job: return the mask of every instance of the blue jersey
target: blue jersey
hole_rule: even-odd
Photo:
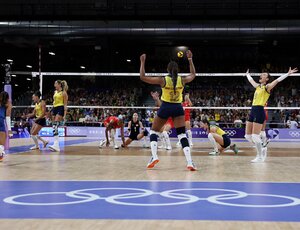
[[[0,132],[6,132],[5,123],[6,112],[6,108],[5,106],[1,106],[0,109]]]
[[[0,109],[0,119],[5,119],[6,115],[6,107],[5,106],[1,106]]]

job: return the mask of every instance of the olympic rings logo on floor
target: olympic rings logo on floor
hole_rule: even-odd
[[[300,131],[289,131],[289,135],[292,137],[300,137]]]
[[[226,133],[228,136],[234,136],[237,132],[234,130],[227,130]]]
[[[28,206],[47,206],[68,205],[72,205],[91,202],[99,200],[103,200],[111,204],[131,206],[155,207],[168,206],[183,205],[195,203],[201,201],[206,201],[214,204],[226,206],[249,208],[275,208],[288,207],[300,205],[300,199],[295,197],[272,194],[267,194],[247,193],[242,191],[225,189],[211,188],[193,188],[168,190],[160,192],[155,192],[151,190],[139,188],[123,188],[113,187],[111,188],[95,188],[83,189],[66,192],[48,192],[30,193],[7,197],[3,201],[8,204]],[[280,200],[271,204],[267,201],[268,204],[259,204],[239,203],[238,200],[248,197],[267,197]],[[159,196],[162,198],[162,202],[151,203],[134,201],[134,199],[149,197],[151,196]],[[198,191],[213,192],[213,195],[207,196],[191,194],[191,192],[200,192]],[[61,201],[61,196],[58,202],[55,201],[55,197],[51,197],[51,194],[55,196],[60,195],[67,197],[67,201]],[[112,192],[112,195],[103,195],[95,194],[95,192],[102,193]],[[171,202],[166,202],[166,198],[171,199]],[[214,194],[221,192],[223,194],[216,195]],[[48,198],[50,202],[44,201]],[[33,201],[28,201],[31,197]],[[284,199],[288,202],[283,203]],[[262,199],[257,199],[258,201],[262,201]],[[35,202],[39,200],[44,202]],[[75,199],[77,200],[70,200],[70,198]],[[151,199],[152,200],[160,200],[158,199]]]

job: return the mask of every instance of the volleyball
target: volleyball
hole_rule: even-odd
[[[178,58],[182,58],[184,54],[182,51],[178,51],[177,54]]]

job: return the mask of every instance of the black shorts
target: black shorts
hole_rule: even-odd
[[[130,139],[133,140],[138,140],[138,138],[137,138],[139,134],[140,133],[137,133],[131,132],[129,136]]]
[[[58,107],[53,107],[53,108],[52,112],[53,116],[60,115],[60,116],[64,116],[64,106],[56,106]]]
[[[220,147],[227,148],[229,145],[230,147],[231,142],[230,138],[225,134],[223,136],[222,134],[224,144],[222,144],[224,145]]]
[[[159,117],[163,119],[168,119],[170,117],[174,118],[175,117],[184,116],[184,110],[181,104],[182,103],[174,103],[162,102],[162,103],[159,109],[157,114],[158,116]]]
[[[257,123],[259,124],[263,124],[266,118],[266,115],[264,110],[264,106],[252,106],[248,121],[251,122]]]
[[[35,120],[35,123],[43,127],[46,126],[46,119],[44,118],[39,119]]]

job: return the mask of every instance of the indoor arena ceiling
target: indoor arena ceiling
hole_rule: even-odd
[[[287,19],[298,18],[300,14],[300,4],[298,0],[200,0],[141,0],[139,1],[133,0],[50,0],[46,1],[34,0],[2,0],[0,6],[1,20],[94,20],[127,19],[134,20],[138,19],[143,20],[177,19],[181,18],[188,19],[212,19],[263,18],[272,18]]]
[[[0,0],[0,36],[2,42],[15,43],[19,42],[36,44],[44,41],[49,42],[50,40],[73,41],[102,39],[114,37],[118,39],[118,35],[127,36],[133,39],[138,38],[151,39],[155,37],[155,42],[163,43],[171,36],[173,40],[186,38],[188,34],[190,40],[205,39],[223,39],[227,38],[238,39],[267,39],[273,36],[277,39],[300,35],[300,0],[294,0],[203,0],[143,0],[139,1],[133,0],[50,0],[46,1],[34,0]]]

